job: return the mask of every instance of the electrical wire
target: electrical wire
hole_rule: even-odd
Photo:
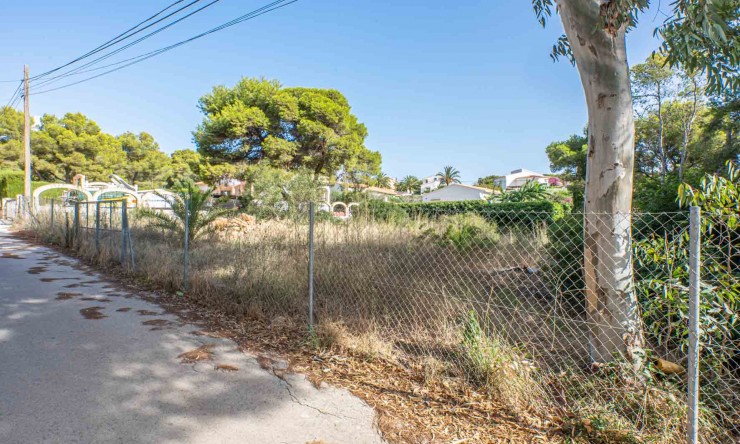
[[[16,98],[21,96],[22,87],[23,85],[23,81],[19,81],[18,85],[12,94],[11,97],[6,105],[6,107],[15,107],[15,104],[17,100],[18,99]]]
[[[126,35],[148,22],[152,20],[173,7],[185,1],[186,0],[177,0],[144,20],[104,43],[71,61],[65,64],[53,69],[37,75],[30,78],[31,80],[36,79],[57,71],[78,61],[90,56],[107,48],[113,44],[117,43],[136,34]],[[197,0],[154,23],[155,24],[184,9],[202,0]],[[0,83],[12,83],[20,80],[0,80]],[[138,33],[147,28],[144,28],[136,32]]]
[[[285,7],[300,0],[277,0],[275,1],[209,30],[187,39],[159,49],[109,65],[108,66],[120,65],[121,63],[130,62],[123,65],[105,72],[71,83],[61,86],[31,93],[37,95],[59,90],[86,82],[114,72],[156,56],[201,38],[208,35],[243,22],[253,19],[270,12]],[[104,68],[101,67],[89,70],[90,71]],[[68,73],[63,76],[68,76],[74,74]],[[50,84],[52,79],[48,79],[48,80]]]
[[[221,1],[222,0],[214,0],[209,3],[166,25],[161,27],[142,37],[93,60],[57,76],[42,80],[35,86],[42,86],[47,85],[67,76],[71,75],[80,70],[93,65],[101,61],[109,58],[161,32],[178,23]],[[196,0],[185,6],[187,7],[201,0]],[[142,28],[143,30],[147,28]]]
[[[182,7],[176,10],[154,22],[140,29],[135,30],[144,24],[152,20],[176,5],[186,0],[178,0],[159,11],[150,17],[132,27],[110,40],[67,63],[53,69],[31,77],[30,80],[35,80],[55,72],[100,52],[137,34],[177,14],[202,0],[194,0]]]

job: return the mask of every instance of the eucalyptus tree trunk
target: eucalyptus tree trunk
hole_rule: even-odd
[[[596,362],[608,362],[621,355],[628,359],[638,368],[641,364],[643,339],[638,305],[633,287],[633,274],[631,256],[631,209],[633,182],[634,144],[634,123],[629,71],[626,54],[626,26],[609,23],[613,16],[610,2],[595,0],[558,0],[560,14],[576,63],[585,93],[589,119],[587,169],[584,214],[584,272],[591,361]]]

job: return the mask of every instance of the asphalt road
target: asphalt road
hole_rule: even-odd
[[[198,328],[123,290],[81,264],[50,249],[34,246],[10,236],[6,227],[0,225],[0,443],[310,443],[382,443],[374,425],[374,412],[370,407],[345,391],[329,387],[317,389],[300,375],[278,377],[262,368],[254,356],[245,355],[229,340],[193,334]],[[214,355],[213,360],[184,365],[177,356],[207,344]],[[239,370],[215,369],[224,364]]]

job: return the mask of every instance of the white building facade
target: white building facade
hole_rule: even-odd
[[[497,179],[495,179],[494,184],[504,190],[520,188],[527,182],[534,181],[547,185],[549,184],[548,177],[542,174],[524,169],[512,170],[510,174],[503,176]]]
[[[439,188],[442,183],[442,177],[439,175],[433,175],[435,176],[430,176],[423,179],[422,184],[420,190],[422,194],[430,192],[435,190]]]
[[[422,195],[422,202],[433,202],[437,201],[441,202],[479,200],[486,200],[490,198],[492,194],[492,190],[485,188],[475,186],[460,184],[451,184]]]

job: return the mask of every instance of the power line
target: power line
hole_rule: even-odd
[[[11,97],[6,105],[6,107],[15,107],[16,100],[22,95],[18,94],[20,93],[22,89],[23,81],[21,80],[16,88],[12,94]]]
[[[78,57],[73,60],[53,69],[34,76],[30,80],[39,79],[64,68],[104,50],[133,36],[177,14],[202,0],[195,0],[152,23],[140,29],[136,29],[157,17],[171,8],[186,0],[178,0],[163,9],[153,15],[99,46]]]
[[[95,48],[67,63],[43,73],[31,77],[30,80],[38,79],[64,68],[97,53],[133,36],[180,12],[185,9],[203,0],[195,0],[179,9],[137,31],[137,28],[156,18],[173,7],[185,1],[186,0],[177,0],[144,20]],[[3,83],[10,83],[20,81],[18,80],[0,80]]]
[[[72,69],[66,73],[47,79],[42,80],[37,86],[42,86],[51,83],[57,79],[71,75],[80,70],[95,64],[127,49],[155,35],[176,24],[221,1],[222,0],[214,0],[209,3],[166,25],[165,25],[138,39],[82,65]],[[201,0],[195,0],[179,10],[177,12]],[[136,32],[137,33],[159,22],[158,21]],[[52,72],[58,70],[57,69],[50,71]]]
[[[113,66],[130,61],[130,62],[118,67],[102,73],[71,83],[62,86],[32,93],[32,95],[42,94],[62,89],[92,80],[99,77],[109,74],[158,55],[208,35],[243,22],[256,18],[262,15],[297,2],[298,0],[277,0],[275,1],[209,30],[187,39],[168,46],[121,61],[107,66]],[[67,76],[81,73],[82,72],[74,73],[71,71],[56,78],[62,78]],[[90,71],[104,68],[101,67],[89,70]],[[47,84],[54,79],[48,79]]]

